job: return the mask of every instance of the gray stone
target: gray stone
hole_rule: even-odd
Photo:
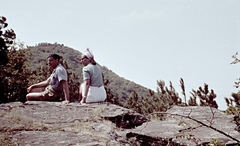
[[[52,102],[32,101],[25,103],[15,102],[4,104],[0,104],[0,143],[6,144],[6,139],[8,144],[8,145],[33,146],[33,145],[42,146],[50,145],[51,146],[63,146],[68,145],[83,146],[90,146],[94,145],[101,146],[120,146],[141,145],[145,146],[158,145],[201,145],[199,144],[206,145],[214,139],[219,142],[221,141],[223,144],[230,145],[236,144],[240,140],[240,136],[239,132],[235,130],[236,126],[233,120],[233,116],[227,116],[223,111],[208,107],[178,107],[176,106],[168,110],[164,120],[151,120],[136,112],[110,103],[98,103],[83,105],[78,104],[80,103],[72,103],[64,105],[59,102]]]
[[[236,125],[233,121],[233,116],[228,116],[223,112],[217,109],[208,107],[192,106],[194,107],[180,107],[176,106],[167,111],[166,119],[163,121],[154,121],[148,122],[132,130],[132,135],[144,135],[150,137],[159,138],[159,137],[173,141],[174,143],[178,143],[184,145],[198,145],[211,142],[214,139],[221,141],[225,143],[232,141],[231,137],[240,141],[240,133],[235,130]],[[232,142],[232,144],[238,142],[236,141]]]

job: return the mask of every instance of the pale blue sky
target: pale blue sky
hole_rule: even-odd
[[[187,96],[190,97],[190,91],[204,85],[204,82],[208,84],[210,89],[213,89],[217,95],[217,101],[221,109],[226,109],[224,97],[230,97],[231,93],[239,90],[233,87],[235,79],[240,77],[240,73],[239,64],[233,65],[229,65],[232,60],[231,56],[240,50],[240,0],[131,0],[43,0],[39,1],[35,0],[0,0],[0,14],[6,17],[9,24],[8,28],[12,28],[17,34],[17,40],[25,43],[25,45],[32,46],[43,42],[54,43],[56,42],[83,52],[87,46],[92,50],[98,63],[107,67],[116,73],[120,76],[146,87],[155,90],[157,87],[157,80],[164,80],[168,86],[170,80],[180,95],[181,93],[179,82],[180,78],[184,79],[186,88]]]

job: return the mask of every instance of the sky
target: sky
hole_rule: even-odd
[[[182,77],[185,83],[187,97],[190,97],[192,89],[197,90],[200,86],[203,87],[205,83],[218,95],[216,99],[220,109],[226,109],[226,105],[224,97],[231,97],[231,93],[239,91],[233,86],[236,79],[240,77],[240,71],[239,64],[231,65],[233,55],[240,50],[240,0],[130,0],[43,0],[39,1],[35,0],[0,0],[0,16],[5,16],[9,25],[8,28],[14,30],[17,35],[17,41],[22,42],[27,46],[34,46],[40,43],[58,43],[82,52],[88,47],[92,50],[96,61],[101,65],[106,67],[125,79],[129,80],[156,91],[157,87],[157,81],[163,80],[169,88],[170,80],[178,93],[182,97],[179,81]]]

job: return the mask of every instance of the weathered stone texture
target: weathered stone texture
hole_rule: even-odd
[[[16,102],[4,104],[0,104],[0,145],[11,145],[30,146],[34,145],[41,146],[64,146],[68,145],[89,146],[95,145],[102,146],[122,146],[141,145],[145,146],[158,145],[163,146],[171,144],[174,145],[194,145],[207,144],[213,139],[218,139],[218,141],[228,145],[235,144],[235,146],[240,139],[240,133],[234,129],[237,127],[233,120],[233,116],[228,116],[221,111],[216,109],[211,109],[208,107],[178,107],[176,106],[168,110],[164,121],[155,120],[151,120],[131,110],[113,104],[105,103],[97,103],[85,105],[81,105],[78,103],[71,103],[63,106],[60,102],[48,102],[33,101],[25,103]],[[191,138],[189,141],[188,138],[191,134]]]

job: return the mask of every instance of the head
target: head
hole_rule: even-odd
[[[48,63],[49,66],[54,69],[59,65],[59,62],[61,57],[57,54],[53,53],[54,54],[50,54],[47,59]]]
[[[88,49],[90,48],[87,48],[86,51],[83,52],[81,58],[81,63],[85,66],[89,64],[89,63],[93,63],[91,64],[96,65],[96,63],[94,59],[93,53]]]
[[[85,66],[87,66],[90,62],[90,60],[86,55],[82,54],[81,59],[80,59],[82,64]]]

